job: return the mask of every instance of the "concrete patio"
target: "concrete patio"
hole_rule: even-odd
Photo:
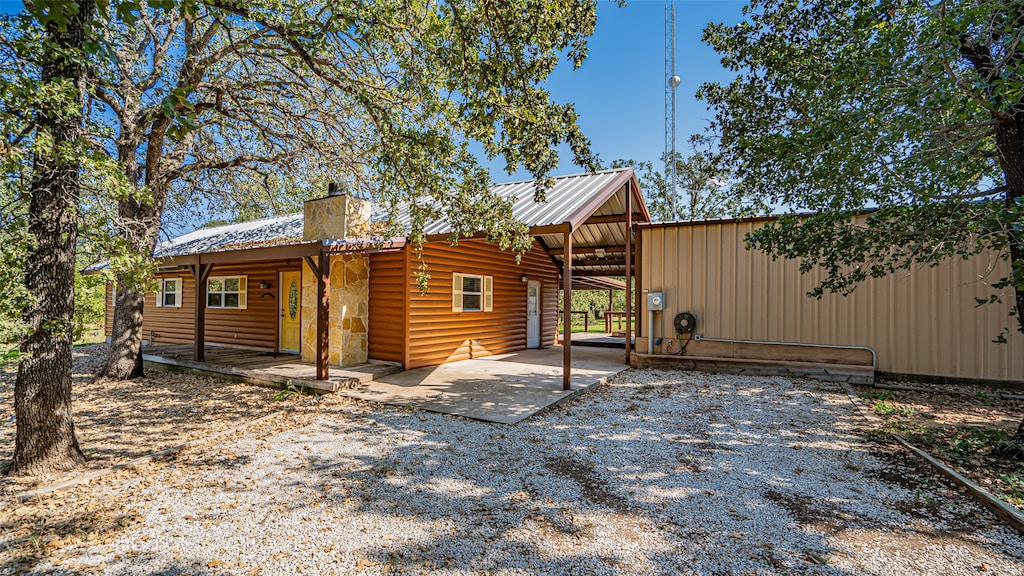
[[[572,356],[572,390],[562,390],[562,350],[561,346],[523,351],[404,371],[396,364],[372,362],[361,366],[341,368],[332,367],[327,381],[315,380],[315,366],[291,354],[274,354],[221,347],[207,347],[206,362],[197,362],[190,360],[191,346],[152,346],[144,348],[144,358],[151,366],[190,370],[225,376],[261,385],[281,387],[290,384],[359,399],[414,408],[495,423],[514,424],[593,386],[628,368],[622,349],[573,347]]]
[[[514,424],[566,399],[603,382],[628,368],[624,361],[624,351],[605,348],[573,348],[572,353],[572,390],[562,390],[562,347],[552,347],[449,363],[432,367],[416,369],[378,377],[359,388],[339,390],[340,395],[454,415],[495,423]]]

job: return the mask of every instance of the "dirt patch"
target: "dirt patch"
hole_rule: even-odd
[[[75,427],[80,446],[88,459],[86,466],[71,473],[31,479],[15,479],[0,475],[0,496],[19,493],[36,486],[44,486],[75,477],[220,432],[285,408],[290,401],[274,401],[275,390],[208,377],[149,370],[144,378],[128,381],[95,381],[93,376],[105,359],[107,347],[104,343],[74,348],[73,381],[73,407]],[[0,467],[6,468],[14,451],[13,395],[17,366],[8,365],[0,369],[0,439]]]
[[[910,384],[915,387],[928,387],[936,391],[890,390],[868,387],[855,387],[865,405],[884,421],[884,425],[873,432],[880,437],[895,433],[902,435],[914,444],[973,481],[1024,512],[1024,461],[994,457],[991,452],[998,442],[1012,436],[1024,414],[1024,400],[1002,398],[999,391],[991,388],[966,386],[942,387],[935,385]]]
[[[591,465],[569,457],[555,457],[547,460],[546,466],[556,473],[575,482],[579,486],[582,496],[589,501],[606,507],[621,513],[630,513],[630,508],[621,497],[614,494],[605,480],[598,475]]]

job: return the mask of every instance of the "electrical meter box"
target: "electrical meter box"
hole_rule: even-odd
[[[649,311],[660,311],[664,310],[664,297],[662,292],[652,292],[647,294],[647,307]]]

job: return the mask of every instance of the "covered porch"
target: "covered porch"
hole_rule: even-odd
[[[291,384],[298,388],[304,387],[321,392],[336,392],[361,386],[373,379],[402,371],[402,366],[396,363],[374,361],[359,365],[332,369],[326,379],[318,378],[316,362],[302,360],[298,354],[269,352],[222,346],[204,346],[202,360],[195,360],[195,347],[191,345],[150,345],[142,347],[143,361],[162,369],[179,369],[196,371],[231,377],[257,385],[283,388]]]

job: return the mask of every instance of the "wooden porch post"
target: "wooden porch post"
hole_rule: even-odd
[[[626,323],[625,362],[628,366],[630,362],[631,345],[632,323],[632,298],[630,298],[630,292],[633,278],[632,269],[632,241],[631,237],[632,227],[632,198],[631,183],[627,182],[625,188],[625,239],[626,295],[625,299],[626,313]]]
[[[205,315],[207,300],[207,282],[214,265],[202,263],[198,255],[196,264],[189,266],[195,283],[194,328],[194,345],[193,360],[202,363],[205,359]]]
[[[563,234],[563,352],[563,390],[571,390],[571,324],[572,288],[572,231],[570,226]]]
[[[318,297],[316,319],[316,380],[327,380],[329,376],[329,310],[330,288],[330,255],[321,251],[317,262],[310,256],[303,257],[317,279],[317,293]]]

